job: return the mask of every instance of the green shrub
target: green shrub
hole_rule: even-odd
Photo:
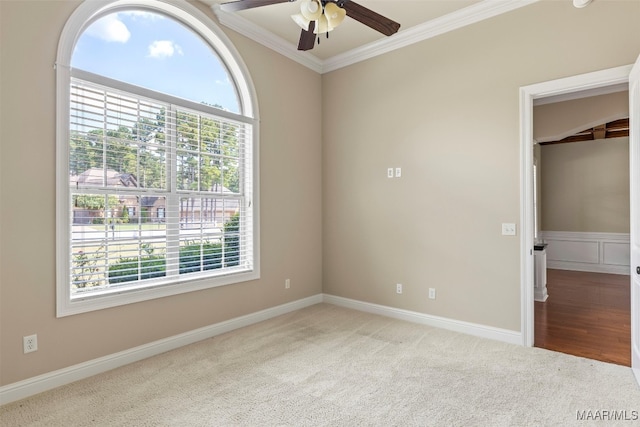
[[[124,223],[129,223],[130,219],[129,215],[129,211],[126,205],[122,207],[121,216],[121,222]]]
[[[224,224],[224,236],[225,258],[225,267],[235,266],[239,265],[240,256],[239,233],[239,214],[237,213],[231,217],[231,219]]]
[[[223,243],[217,243],[205,242],[201,244],[197,242],[191,242],[179,248],[179,273],[183,274],[210,270],[239,265],[240,254],[239,241],[239,215],[237,214],[224,224],[224,263],[223,259]],[[153,248],[143,244],[142,249],[145,254],[141,257],[131,257],[121,258],[108,268],[109,283],[119,283],[149,278],[162,277],[166,275],[166,261],[164,255],[153,255]]]
[[[142,279],[146,279],[158,277],[162,277],[166,275],[166,263],[164,255],[148,255],[141,257],[133,257],[121,258],[115,263],[109,266],[109,283],[120,283]]]
[[[180,274],[216,269],[222,267],[222,245],[219,243],[212,243],[206,242],[201,245],[198,243],[191,243],[180,248],[179,256]]]
[[[104,246],[102,245],[93,252],[87,253],[81,250],[73,254],[72,271],[72,285],[76,288],[81,288],[99,286],[101,285],[102,277],[100,266],[104,256]]]

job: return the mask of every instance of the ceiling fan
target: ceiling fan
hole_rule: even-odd
[[[298,50],[308,51],[314,47],[317,34],[319,43],[319,34],[328,33],[339,25],[346,15],[389,37],[400,29],[400,24],[350,0],[302,0],[299,14],[292,15],[292,18],[302,29],[298,45]],[[221,11],[232,12],[287,2],[292,2],[297,0],[236,0],[220,4]]]

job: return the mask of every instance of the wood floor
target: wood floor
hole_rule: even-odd
[[[547,286],[549,297],[546,302],[535,302],[535,346],[574,355],[627,366],[631,365],[630,310],[630,276],[621,275],[581,272],[549,269],[547,273]]]

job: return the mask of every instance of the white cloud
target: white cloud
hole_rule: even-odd
[[[130,39],[131,34],[125,24],[118,18],[117,14],[111,14],[103,17],[96,21],[87,28],[86,34],[103,40],[109,42],[116,42],[125,43]]]
[[[123,15],[131,17],[134,20],[140,19],[153,21],[163,19],[165,18],[162,15],[155,13],[145,11],[137,10],[118,12],[118,15]]]
[[[177,53],[177,54],[184,55],[181,47],[172,41],[166,40],[156,40],[149,45],[148,50],[148,57],[162,59],[170,57]]]

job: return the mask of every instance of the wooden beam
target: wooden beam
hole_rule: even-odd
[[[599,139],[605,139],[623,137],[629,136],[629,118],[617,120],[582,131],[560,140],[544,142],[539,144],[543,146],[566,143],[587,141]]]
[[[608,130],[607,133],[606,137],[607,139],[612,138],[627,137],[629,136],[629,132],[628,128],[623,130]]]
[[[628,130],[629,128],[629,120],[630,119],[626,118],[607,123],[606,126],[607,130]]]
[[[600,125],[593,128],[593,139],[596,140],[601,139],[605,139],[606,135],[606,124],[602,124],[604,125]]]

